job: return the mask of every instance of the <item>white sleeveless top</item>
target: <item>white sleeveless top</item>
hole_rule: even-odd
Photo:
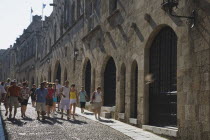
[[[95,94],[95,98],[94,102],[102,102],[102,96],[101,98],[102,94],[101,91],[99,94],[97,91],[93,94]]]
[[[63,86],[63,94],[66,96],[61,99],[69,99],[70,98],[69,95],[70,91],[70,87],[66,88],[68,87]]]

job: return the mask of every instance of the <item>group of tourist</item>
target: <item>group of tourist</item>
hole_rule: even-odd
[[[6,112],[5,115],[7,117],[9,112],[9,118],[12,118],[12,111],[14,106],[14,111],[13,118],[16,118],[17,108],[21,105],[21,117],[26,119],[26,112],[29,99],[31,96],[31,100],[32,106],[36,108],[37,114],[37,119],[40,120],[40,114],[43,120],[45,120],[45,116],[54,118],[56,112],[60,112],[61,114],[61,119],[63,119],[64,111],[68,112],[67,113],[67,120],[70,120],[71,118],[75,119],[75,113],[76,107],[80,102],[81,113],[84,113],[85,106],[87,101],[89,101],[89,98],[83,86],[78,92],[76,88],[75,84],[69,85],[69,81],[65,81],[64,85],[62,87],[59,82],[56,78],[55,83],[46,82],[42,82],[37,89],[36,85],[32,85],[31,89],[27,86],[30,84],[26,81],[17,85],[17,81],[8,79],[7,82],[1,82],[0,89],[0,99],[4,104]],[[99,87],[91,94],[90,101],[92,105],[92,109],[95,115],[95,118],[100,120],[100,115],[102,102],[102,98],[101,87]],[[56,110],[56,104],[58,107],[57,111]]]

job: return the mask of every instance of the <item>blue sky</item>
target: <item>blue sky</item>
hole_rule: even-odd
[[[49,16],[52,11],[52,7],[48,4],[53,2],[53,0],[0,0],[0,49],[5,49],[14,44],[17,37],[18,37],[23,33],[23,29],[27,28],[30,23],[30,16],[31,6],[33,10],[33,15],[37,15],[35,14],[41,15],[42,13],[42,3],[46,3],[47,5],[45,9],[44,10],[44,15]]]

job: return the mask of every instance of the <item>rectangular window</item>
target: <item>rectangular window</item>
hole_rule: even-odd
[[[71,7],[71,26],[75,21],[75,3],[74,1]]]
[[[64,54],[65,52],[65,57],[67,57],[67,47],[65,47],[64,52],[65,50]]]
[[[81,10],[81,1],[79,0],[77,0],[77,19],[80,17],[81,13],[80,8]]]

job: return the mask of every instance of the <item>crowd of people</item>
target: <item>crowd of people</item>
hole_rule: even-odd
[[[89,98],[83,86],[78,92],[75,85],[76,84],[69,84],[69,81],[65,81],[63,86],[59,84],[59,80],[55,79],[55,83],[47,82],[43,82],[37,87],[34,83],[31,88],[31,89],[27,86],[30,84],[26,81],[22,83],[17,84],[17,81],[15,80],[10,81],[9,77],[6,82],[1,82],[0,87],[0,99],[3,104],[4,102],[5,109],[6,111],[5,116],[8,116],[10,120],[12,117],[13,107],[14,109],[13,118],[15,119],[17,111],[17,108],[21,107],[21,118],[27,118],[26,114],[28,102],[31,96],[31,103],[32,107],[34,107],[37,112],[37,119],[40,120],[40,115],[42,118],[42,120],[45,120],[47,114],[47,117],[53,117],[54,119],[56,113],[59,112],[61,113],[61,119],[63,119],[65,110],[67,113],[67,120],[71,120],[71,116],[75,121],[75,114],[76,106],[80,106],[81,110],[81,113],[85,113],[84,112],[85,107],[88,100],[92,105],[92,109],[95,115],[95,118],[101,120],[100,115],[102,102],[102,98],[101,87],[99,87],[92,93]]]

